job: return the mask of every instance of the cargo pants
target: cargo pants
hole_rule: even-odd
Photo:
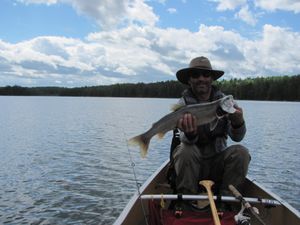
[[[214,189],[217,193],[224,194],[229,194],[228,185],[231,184],[239,189],[243,183],[247,174],[249,162],[250,162],[251,158],[246,147],[239,145],[232,145],[213,156],[208,158],[203,157],[200,150],[196,145],[192,145],[181,143],[174,150],[172,155],[176,174],[176,189],[178,193],[189,194],[197,194],[201,189],[198,181],[207,179],[215,181]]]

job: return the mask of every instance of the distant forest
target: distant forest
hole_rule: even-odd
[[[182,92],[186,87],[177,81],[163,81],[165,82],[147,83],[140,83],[134,84],[130,83],[96,86],[71,88],[53,87],[30,87],[12,86],[0,87],[0,95],[38,96],[83,96],[116,97],[140,97],[163,98],[176,98],[180,97]],[[294,75],[296,76],[262,77],[258,78],[236,79],[217,81],[214,83],[226,94],[232,94],[236,99],[247,100],[267,100],[290,101],[300,101],[300,75]]]

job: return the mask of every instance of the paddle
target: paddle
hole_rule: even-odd
[[[210,180],[203,180],[198,183],[200,184],[206,188],[207,193],[210,205],[211,211],[213,216],[214,224],[217,225],[221,225],[219,217],[217,213],[216,205],[215,204],[212,193],[211,188],[213,186],[214,182]]]
[[[241,194],[233,185],[229,185],[229,189],[233,194],[241,203],[244,207],[250,211],[261,224],[266,225],[264,221],[263,221],[255,210],[250,204],[249,202],[245,200],[245,199]]]

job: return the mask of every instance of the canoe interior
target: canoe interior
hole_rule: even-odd
[[[257,197],[276,200],[280,201],[282,204],[278,206],[274,207],[266,207],[260,204],[251,204],[259,210],[261,217],[267,225],[282,225],[287,224],[296,225],[300,225],[300,213],[283,200],[274,194],[264,188],[256,182],[252,180],[248,177],[244,185],[243,192],[244,197]],[[132,198],[118,218],[114,224],[133,225],[146,225],[145,218],[143,211],[148,215],[147,200],[139,200],[137,192]],[[162,184],[166,184],[167,160],[145,183],[140,190],[141,194],[172,194],[172,190],[164,185]],[[260,224],[256,219],[252,218],[250,223],[253,225]],[[240,209],[240,203],[232,203],[234,208]]]

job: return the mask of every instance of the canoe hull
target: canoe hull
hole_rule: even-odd
[[[279,225],[287,224],[300,225],[300,213],[295,209],[283,200],[271,192],[267,190],[262,186],[255,181],[248,177],[247,178],[243,190],[244,195],[248,197],[256,197],[269,199],[278,201],[282,204],[275,206],[277,207],[266,208],[265,205],[259,204],[251,204],[259,210],[261,216],[266,224]],[[141,199],[137,193],[131,198],[131,199],[118,218],[114,224],[116,225],[120,224],[127,225],[142,225],[146,224],[144,215],[149,215],[147,201]],[[167,167],[169,161],[165,161],[161,166],[143,185],[140,189],[141,195],[149,194],[153,195],[158,194],[172,194],[172,190],[164,185],[160,185],[166,183]],[[258,224],[254,218],[250,221],[252,225]],[[234,204],[239,207],[239,203],[232,203]]]

